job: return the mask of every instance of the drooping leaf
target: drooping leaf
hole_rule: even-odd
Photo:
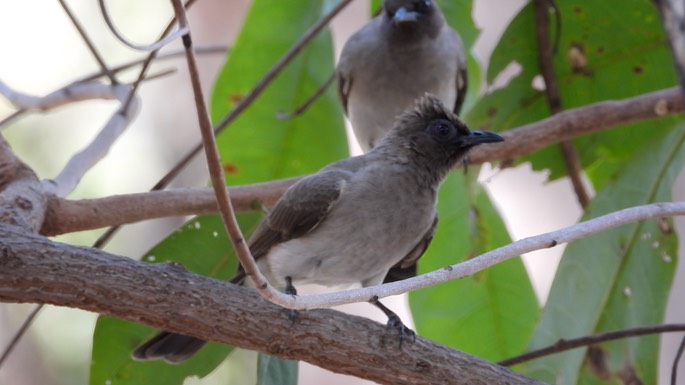
[[[410,293],[410,303],[418,334],[489,360],[497,360],[517,353],[524,349],[532,332],[538,313],[537,302],[528,276],[520,259],[516,258],[488,269],[470,277]],[[440,217],[435,238],[419,264],[420,272],[427,272],[463,261],[510,242],[504,225],[485,192],[471,180],[467,180],[461,172],[453,172],[441,188],[438,206]],[[477,169],[471,167],[468,173],[477,174]]]
[[[257,375],[257,385],[297,385],[298,375],[298,361],[280,359],[280,358],[261,353],[258,356],[257,366],[258,364]]]
[[[561,338],[574,338],[598,332],[661,323],[676,264],[677,239],[670,220],[630,224],[577,241],[568,246],[558,269],[544,313],[531,341],[530,350],[552,344]],[[590,218],[631,206],[671,200],[671,188],[685,161],[685,126],[680,124],[658,133],[656,138],[642,148],[592,202],[585,217]],[[590,360],[586,355],[586,349],[580,349],[535,360],[525,366],[525,374],[560,385],[581,384],[608,384],[623,375],[639,379],[630,383],[655,383],[658,354],[658,337],[635,338],[597,345]]]
[[[290,120],[277,119],[277,112],[291,112],[317,90],[334,71],[332,43],[330,32],[325,30],[307,46],[293,62],[275,79],[273,83],[218,139],[222,157],[228,171],[226,177],[229,184],[258,182],[314,172],[327,164],[344,157],[348,154],[342,110],[335,91],[332,87],[302,115]],[[214,121],[218,121],[225,116],[242,97],[249,92],[268,70],[307,29],[320,18],[325,1],[299,0],[280,2],[259,0],[254,2],[242,31],[232,50],[231,56],[218,77],[212,97],[212,116]]]

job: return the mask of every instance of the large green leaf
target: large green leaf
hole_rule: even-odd
[[[276,111],[290,111],[317,89],[333,71],[333,54],[330,33],[325,31],[299,55],[253,105],[218,138],[229,184],[242,184],[308,173],[345,156],[347,152],[342,113],[333,90],[326,93],[302,116],[290,121],[276,120]],[[252,5],[243,28],[217,81],[212,99],[213,119],[219,121],[241,96],[248,92],[280,57],[321,15],[323,1],[297,0],[276,3],[266,0],[257,0]],[[171,366],[161,362],[134,362],[128,357],[136,345],[154,333],[151,329],[123,321],[101,317],[96,328],[91,375],[91,384],[101,384],[108,379],[113,384],[162,384],[181,384],[186,377],[193,375],[204,376],[223,360],[233,347],[211,343],[183,365]],[[218,216],[195,218],[149,252],[155,261],[175,260],[196,273],[227,279],[235,272],[236,264],[232,249]],[[261,215],[239,215],[239,222],[244,233],[249,234]],[[278,367],[273,360],[270,368]]]
[[[646,222],[628,225],[569,244],[559,266],[544,313],[531,341],[530,348],[534,349],[551,344],[562,338],[573,338],[598,332],[663,322],[663,315],[675,268],[677,251],[677,237],[670,222],[667,228],[657,221]],[[636,205],[671,200],[671,187],[685,160],[685,126],[681,124],[660,132],[655,139],[645,145],[591,203],[585,218],[594,217],[620,209]],[[581,349],[536,360],[525,366],[525,372],[534,377],[561,385],[578,384],[608,384],[621,376],[630,375],[640,379],[629,383],[656,384],[656,363],[658,356],[658,337],[648,337],[601,344],[593,352],[593,361],[586,359],[586,349]]]
[[[490,360],[498,360],[519,352],[524,349],[532,332],[538,313],[538,306],[528,276],[520,259],[516,258],[488,269],[471,277],[414,292],[409,295],[412,312],[419,334],[426,337]],[[419,264],[421,272],[432,271],[467,259],[510,242],[506,230],[488,197],[482,189],[459,172],[453,172],[441,188],[438,206],[440,217],[435,238]],[[470,169],[471,176],[477,174],[477,169]]]
[[[558,52],[554,57],[554,65],[563,107],[572,108],[604,100],[624,98],[671,86],[676,82],[669,51],[664,37],[657,10],[649,0],[608,1],[567,1],[557,2],[562,20]],[[514,62],[521,66],[521,72],[504,88],[497,90],[482,98],[469,116],[469,121],[476,125],[501,130],[508,129],[546,117],[550,113],[543,93],[533,88],[533,80],[539,74],[532,5],[527,5],[516,17],[507,29],[493,53],[487,75],[490,82],[508,65]],[[669,127],[674,121],[672,117],[628,126],[575,139],[583,166],[597,189],[601,189],[628,158],[645,142],[651,138],[654,129]],[[565,174],[565,168],[559,151],[554,145],[527,157],[537,169],[549,169],[553,179]],[[586,65],[574,67],[568,57],[575,52],[575,57],[585,57]]]
[[[256,182],[313,172],[331,162],[345,157],[348,153],[342,110],[335,91],[332,87],[308,109],[303,115],[291,120],[278,120],[275,115],[280,111],[291,111],[316,91],[333,72],[333,53],[330,32],[325,30],[307,46],[297,58],[277,77],[273,83],[219,138],[219,145],[227,170],[227,180],[230,184]],[[212,119],[218,121],[230,111],[236,101],[241,99],[267,71],[306,30],[320,18],[324,5],[324,1],[298,0],[279,2],[256,0],[252,6],[244,28],[216,82],[212,100]]]

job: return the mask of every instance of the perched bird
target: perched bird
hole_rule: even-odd
[[[288,293],[296,294],[293,284],[310,283],[332,286],[359,284],[365,287],[382,283],[391,268],[415,265],[430,243],[437,223],[436,204],[438,188],[449,171],[477,144],[503,141],[499,135],[483,131],[470,131],[458,117],[443,106],[436,96],[424,95],[414,108],[402,115],[387,136],[369,153],[336,162],[302,179],[287,190],[256,230],[248,244],[260,269],[273,286],[285,288]],[[177,334],[162,332],[133,352],[136,359],[163,358],[171,362],[180,362],[191,356],[205,343],[201,339]],[[373,301],[389,318],[388,325],[400,330],[400,340],[413,332],[405,327],[397,315],[377,301]],[[242,269],[231,282],[242,284],[246,276]]]
[[[414,100],[426,93],[434,94],[455,113],[459,113],[465,97],[467,85],[467,74],[466,53],[460,36],[447,24],[441,11],[433,0],[384,0],[382,12],[348,40],[343,47],[337,67],[338,90],[345,112],[351,123],[355,135],[363,151],[367,152],[378,144],[384,135],[389,131],[398,115],[411,106]]]

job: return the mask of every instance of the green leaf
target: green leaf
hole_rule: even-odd
[[[626,0],[619,3],[612,1],[561,2],[557,4],[562,21],[558,52],[554,57],[554,66],[563,107],[567,109],[610,99],[620,99],[672,86],[677,82],[670,54],[656,8],[650,0]],[[507,29],[493,53],[487,73],[489,83],[510,63],[517,63],[521,68],[520,73],[505,87],[492,92],[481,99],[468,117],[468,121],[475,126],[498,130],[510,129],[548,116],[550,112],[543,93],[533,87],[534,78],[539,74],[532,5],[527,5],[516,17]],[[669,128],[677,118],[667,118],[624,126],[619,130],[610,130],[574,139],[583,166],[597,191],[601,189],[642,144],[650,140],[655,130]],[[556,146],[551,146],[520,160],[530,160],[535,169],[549,169],[553,179],[565,175],[566,169],[559,150]],[[575,52],[575,57],[583,57],[587,63],[582,66],[573,66],[568,57]],[[554,17],[550,33],[554,36]]]
[[[290,120],[280,120],[275,117],[278,112],[291,112],[324,84],[334,70],[332,42],[330,32],[326,29],[303,50],[274,81],[272,85],[218,138],[221,154],[227,169],[227,179],[230,184],[259,182],[314,172],[329,163],[347,156],[348,150],[342,110],[335,91],[332,87],[302,115]],[[247,17],[246,23],[216,83],[212,98],[212,116],[214,121],[218,121],[229,112],[235,102],[247,94],[269,69],[306,30],[320,18],[325,1],[291,0],[284,2],[257,0],[253,4]]]
[[[598,332],[659,323],[663,321],[663,315],[675,268],[677,252],[677,237],[669,220],[667,228],[657,220],[627,225],[569,244],[559,266],[544,313],[531,341],[530,350],[552,344],[561,338],[574,338]],[[685,125],[679,124],[666,131],[661,132],[626,164],[616,177],[592,202],[584,218],[591,218],[631,206],[671,200],[671,187],[685,160]],[[542,358],[525,365],[525,373],[542,380],[562,385],[582,383],[607,384],[625,373],[633,373],[640,380],[633,383],[656,383],[656,363],[658,356],[658,337],[642,337],[598,345],[593,367],[585,357],[586,348]]]
[[[298,380],[298,361],[280,359],[280,358],[261,353],[259,353],[257,364],[258,366],[257,385],[296,385]]]
[[[530,281],[519,257],[495,266],[470,277],[410,293],[410,305],[419,334],[453,347],[490,360],[498,360],[520,352],[524,349],[532,332],[538,313],[537,303]],[[503,224],[485,192],[472,180],[467,180],[462,173],[453,172],[441,188],[438,207],[440,218],[435,238],[418,265],[422,273],[460,262],[510,242]],[[476,175],[478,170],[470,167],[469,174]]]

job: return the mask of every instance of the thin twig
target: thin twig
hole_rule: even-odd
[[[26,317],[21,326],[15,333],[12,339],[3,352],[2,356],[0,356],[0,368],[4,364],[7,359],[11,354],[19,342],[37,316],[40,311],[44,306],[44,304],[37,304],[28,316]]]
[[[418,276],[400,281],[365,288],[353,289],[326,294],[302,295],[295,297],[288,296],[271,301],[286,308],[303,309],[330,307],[351,303],[368,301],[373,298],[382,298],[403,293],[470,276],[489,267],[520,255],[534,251],[552,247],[579,239],[629,223],[659,218],[685,215],[685,202],[663,202],[627,208],[551,232],[523,239],[485,253],[469,260]]]
[[[544,80],[547,99],[552,114],[557,114],[563,110],[561,99],[554,69],[552,48],[550,43],[549,32],[549,14],[550,4],[554,4],[554,0],[534,0],[534,5],[536,24],[536,35],[538,47],[538,60],[541,74]],[[572,140],[567,140],[560,143],[563,159],[575,193],[580,204],[583,209],[589,205],[590,199],[589,195],[584,185],[582,177],[582,165],[576,148]],[[553,9],[558,9],[555,5]],[[557,22],[557,26],[561,25]]]
[[[672,365],[671,376],[671,385],[677,385],[677,378],[678,366],[681,358],[685,349],[685,336],[684,336],[681,341],[680,345],[678,349]]]
[[[661,325],[643,326],[600,333],[573,339],[561,339],[552,345],[500,361],[498,364],[504,366],[510,366],[529,361],[538,358],[578,348],[609,341],[632,337],[656,334],[685,331],[685,324],[665,324]]]
[[[333,18],[349,4],[353,0],[343,0],[315,24],[294,44],[287,51],[267,72],[258,82],[248,94],[236,105],[232,111],[217,124],[214,130],[215,134],[222,132],[232,122],[260,95],[275,78],[297,55]],[[167,186],[187,165],[202,149],[202,145],[198,144],[184,157],[161,179],[155,185],[152,190],[160,190]]]
[[[312,95],[303,103],[299,106],[292,112],[288,113],[280,112],[282,111],[277,112],[276,117],[282,120],[289,120],[294,118],[300,115],[306,111],[311,105],[323,95],[333,82],[336,78],[336,74],[334,71],[329,77],[325,83]]]
[[[101,70],[110,81],[111,84],[118,84],[118,81],[114,75],[114,74],[108,67],[90,39],[81,24],[71,10],[64,0],[59,0],[62,7],[67,14],[71,21],[100,67]]]
[[[141,69],[138,77],[133,86],[133,91],[135,92],[144,78],[147,71],[153,60],[157,57],[159,50],[152,50],[145,60]],[[115,236],[121,226],[113,226],[102,234],[96,241],[93,246],[100,248],[107,244],[111,238]],[[171,30],[175,22],[175,18],[172,18],[160,36],[166,36]],[[197,0],[188,0],[185,5],[186,8],[190,8]],[[126,105],[131,101],[127,100]]]
[[[153,43],[149,44],[137,44],[125,37],[118,29],[113,21],[105,4],[105,0],[99,0],[99,4],[105,23],[116,38],[123,44],[133,49],[143,51],[157,51],[173,41],[178,39],[184,34],[188,32],[184,27],[179,26],[179,29],[164,35],[159,39]]]
[[[10,88],[7,84],[0,80],[0,95],[2,95],[16,108],[26,111],[44,111],[52,109],[68,104],[88,100],[98,99],[105,100],[113,100],[115,99],[124,100],[130,87],[126,85],[111,85],[96,81],[72,83],[43,96],[36,96],[23,93]]]
[[[204,100],[197,63],[193,50],[190,31],[182,36],[186,56],[195,104],[210,176],[219,209],[225,228],[231,239],[234,249],[243,268],[261,295],[268,299],[280,296],[286,296],[270,286],[265,277],[261,274],[239,227],[230,198],[228,189],[225,183],[225,179],[218,149],[208,110]],[[181,29],[190,30],[184,8],[180,0],[172,0],[174,11]]]

